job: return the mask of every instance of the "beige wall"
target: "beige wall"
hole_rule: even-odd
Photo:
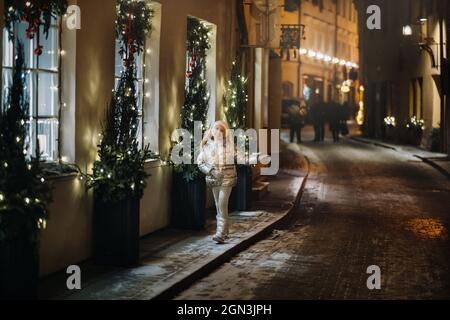
[[[359,64],[358,35],[358,28],[356,14],[351,16],[352,1],[348,0],[339,0],[338,3],[342,1],[342,6],[347,8],[345,16],[338,15],[336,18],[336,7],[333,0],[324,0],[324,7],[322,11],[310,1],[302,1],[301,14],[299,18],[299,12],[290,12],[280,9],[281,23],[288,24],[296,24],[301,23],[306,26],[305,33],[306,39],[302,41],[301,47]],[[333,64],[313,59],[305,55],[301,56],[301,74],[299,78],[299,58],[296,62],[291,56],[291,61],[284,60],[282,66],[282,82],[288,81],[293,84],[293,97],[303,96],[303,82],[302,78],[306,75],[324,79],[324,95],[325,99],[332,98],[327,95],[328,83],[332,83],[334,80],[335,69]],[[336,70],[338,80],[342,80],[343,76],[342,71],[342,67],[337,66]],[[338,41],[341,45],[336,44],[336,36]]]
[[[217,97],[216,118],[222,117],[222,97],[225,81],[228,77],[228,72],[235,54],[234,36],[235,32],[234,7],[234,1],[223,0],[219,1],[201,0],[161,0],[163,16],[161,29],[162,35],[161,40],[160,99],[161,114],[160,119],[160,138],[161,154],[166,155],[170,147],[170,133],[178,127],[180,110],[184,97],[185,51],[187,27],[187,16],[193,16],[217,25]]]
[[[423,114],[426,129],[424,133],[423,145],[429,148],[431,144],[431,131],[433,127],[437,127],[441,120],[441,99],[433,76],[439,75],[440,69],[432,67],[430,56],[424,51],[417,50],[420,40],[420,31],[424,32],[424,37],[434,38],[435,43],[441,43],[446,41],[440,39],[437,16],[439,12],[430,12],[434,16],[429,16],[427,22],[421,27],[416,23],[417,17],[421,16],[418,1],[410,0],[401,0],[397,1],[381,0],[372,1],[360,0],[356,2],[362,10],[370,4],[380,5],[382,12],[392,12],[382,20],[382,26],[383,32],[372,32],[367,30],[364,20],[360,25],[361,35],[361,49],[364,84],[368,90],[365,95],[367,110],[375,110],[381,119],[368,118],[367,133],[381,137],[382,118],[389,115],[396,118],[398,132],[404,134],[406,130],[406,123],[413,115],[410,109],[411,100],[409,87],[412,80],[421,78],[423,82],[422,98]],[[387,83],[392,87],[391,100],[387,105],[388,114],[381,114],[380,106],[372,103],[370,97],[371,84],[379,84]],[[411,25],[414,35],[406,37],[402,35],[402,27],[407,24]],[[439,45],[431,45],[437,63],[439,63]],[[370,123],[375,123],[376,127],[369,131]],[[360,12],[360,16],[364,16],[364,12]],[[408,8],[411,3],[411,10]]]
[[[179,126],[179,117],[184,95],[186,28],[188,16],[194,16],[207,21],[217,26],[216,109],[216,119],[222,118],[222,95],[224,84],[228,76],[228,71],[235,54],[235,35],[234,1],[224,0],[217,1],[203,0],[162,0],[162,16],[160,54],[160,152],[163,157],[167,156],[170,146],[170,133]],[[97,154],[98,134],[101,130],[101,123],[113,87],[115,54],[114,49],[115,0],[75,0],[71,2],[80,6],[82,14],[82,29],[76,32],[75,40],[76,44],[76,80],[71,89],[75,90],[75,101],[68,101],[69,109],[72,105],[75,110],[65,110],[68,114],[75,113],[75,161],[85,171],[90,171]],[[41,274],[46,275],[64,269],[69,265],[78,263],[89,258],[91,253],[92,193],[87,191],[81,181],[72,176],[53,180],[54,190],[54,201],[50,208],[51,219],[42,235],[41,258]],[[148,185],[141,203],[141,222],[140,231],[142,236],[168,226],[170,221],[171,168],[157,161],[147,164],[147,172],[151,175],[148,180]]]

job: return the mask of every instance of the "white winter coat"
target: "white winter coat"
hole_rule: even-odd
[[[235,163],[235,157],[234,146],[231,142],[227,147],[211,140],[201,148],[201,152],[197,160],[199,170],[206,175],[206,182],[209,187],[234,187],[237,182],[237,173]]]

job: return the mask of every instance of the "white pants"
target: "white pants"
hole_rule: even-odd
[[[218,236],[225,239],[229,233],[229,219],[228,212],[229,198],[231,194],[233,187],[216,187],[212,189],[213,193],[217,210],[217,229],[216,236]]]

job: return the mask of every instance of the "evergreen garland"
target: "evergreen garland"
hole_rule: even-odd
[[[241,75],[240,66],[235,62],[233,62],[231,70],[231,75],[227,85],[223,99],[224,112],[226,116],[227,121],[232,129],[245,129],[246,125],[246,107],[248,99],[247,88],[247,78]]]
[[[141,199],[145,190],[147,174],[144,169],[145,161],[153,156],[147,144],[141,151],[137,137],[139,124],[138,100],[136,89],[137,79],[134,55],[141,51],[140,46],[143,46],[146,33],[149,29],[150,20],[144,23],[139,18],[139,26],[146,29],[139,31],[139,40],[133,36],[119,36],[122,24],[120,17],[127,17],[132,14],[128,10],[137,14],[140,10],[144,10],[143,16],[150,18],[147,9],[142,9],[143,1],[118,0],[118,25],[117,29],[122,48],[126,48],[129,44],[136,45],[137,51],[130,56],[122,71],[118,86],[114,93],[105,115],[98,154],[100,159],[94,163],[93,174],[81,176],[87,179],[88,187],[93,188],[97,196],[106,202],[118,202],[133,197]],[[123,42],[132,38],[133,42]]]
[[[22,234],[25,229],[30,236],[30,241],[38,242],[39,229],[45,228],[48,217],[47,207],[51,201],[51,191],[43,176],[40,164],[40,156],[39,145],[36,146],[36,157],[28,161],[25,151],[28,147],[28,139],[30,127],[29,103],[25,95],[25,69],[23,44],[19,43],[17,47],[17,52],[11,90],[0,115],[0,241],[13,240]]]
[[[188,130],[194,136],[194,126],[195,122],[200,122],[204,125],[206,124],[210,98],[205,77],[206,71],[206,59],[208,50],[211,48],[210,40],[210,28],[195,18],[188,18],[188,25],[187,48],[189,58],[186,75],[185,99],[181,111],[181,124],[182,128]],[[196,165],[187,165],[175,165],[175,172],[182,174],[185,181],[193,181],[202,174]],[[195,145],[193,140],[191,146],[191,159],[194,160],[195,149],[200,147]]]
[[[139,122],[137,104],[136,88],[135,84],[136,80],[136,71],[133,65],[123,72],[117,88],[106,112],[98,152],[99,160],[94,163],[93,175],[88,177],[88,186],[94,188],[96,195],[101,197],[103,201],[116,202],[126,199],[131,195],[137,197],[138,199],[142,198],[144,190],[146,186],[146,179],[149,175],[145,172],[144,167],[145,161],[152,157],[148,144],[140,151],[137,136]]]
[[[68,5],[67,0],[4,0],[4,8],[5,26],[9,34],[10,40],[14,40],[14,24],[23,21],[29,24],[26,33],[27,39],[33,39],[37,34],[37,46],[35,50],[35,55],[41,55],[43,46],[40,43],[39,35],[41,26],[43,26],[43,33],[47,39],[53,17],[56,18],[64,15],[67,10]]]
[[[135,54],[140,54],[144,51],[145,40],[152,28],[151,19],[153,15],[153,11],[150,6],[150,1],[134,0],[117,0],[117,9],[116,32],[116,39],[121,42],[120,54],[124,57],[124,64],[127,68],[134,60]]]

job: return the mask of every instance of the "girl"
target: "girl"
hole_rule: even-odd
[[[233,188],[237,182],[237,173],[235,163],[235,152],[233,140],[230,136],[229,126],[224,121],[218,121],[213,126],[206,134],[201,145],[201,152],[198,158],[198,164],[200,171],[206,175],[206,182],[208,187],[212,189],[217,210],[217,231],[213,239],[216,243],[221,244],[225,243],[229,233],[229,225],[228,210],[229,198]]]

